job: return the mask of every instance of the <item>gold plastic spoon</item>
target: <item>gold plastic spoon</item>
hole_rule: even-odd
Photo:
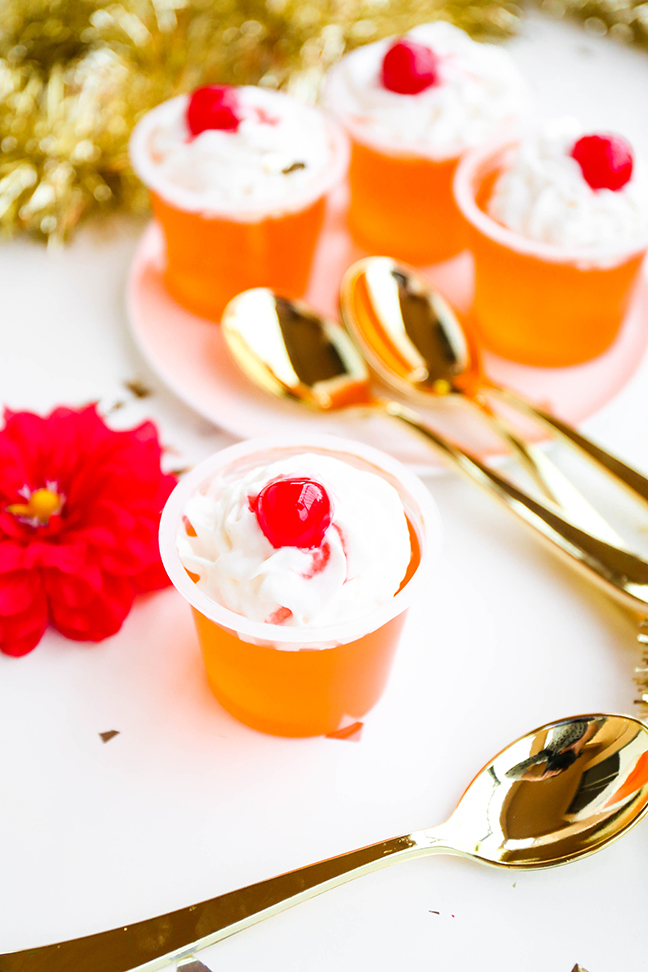
[[[484,375],[476,348],[463,330],[457,317],[446,301],[410,269],[386,257],[369,257],[354,264],[346,273],[341,288],[341,310],[346,325],[370,366],[389,384],[406,394],[429,400],[430,395],[452,395],[479,406],[497,433],[502,433],[501,422],[490,410],[485,393],[491,393],[532,418],[612,476],[636,498],[648,503],[648,479],[601,448],[571,427],[517,393],[499,386]],[[578,498],[562,492],[564,484],[553,479],[551,466],[543,464],[542,453],[532,448],[532,458],[559,502],[567,509],[578,504]],[[588,528],[596,529],[597,523],[592,518],[592,510],[581,506],[579,522],[588,517]]]
[[[468,787],[451,817],[442,826],[397,837],[317,863],[173,912],[123,927],[62,943],[0,955],[1,972],[153,972],[308,898],[392,863],[434,853],[456,854],[492,865],[523,869],[545,868],[565,864],[598,851],[630,829],[648,810],[648,728],[631,717],[606,714],[587,714],[550,723],[513,742],[481,770]]]
[[[320,411],[327,411],[350,407],[377,410],[400,421],[424,437],[453,468],[495,497],[573,566],[633,610],[645,615],[648,602],[648,564],[625,548],[610,528],[603,537],[603,529],[585,529],[557,504],[540,502],[457,445],[451,442],[426,425],[412,409],[399,402],[378,398],[373,394],[367,365],[341,324],[318,314],[301,302],[285,300],[264,287],[241,293],[231,301],[223,314],[222,331],[228,348],[239,367],[252,383],[275,397],[292,401]]]

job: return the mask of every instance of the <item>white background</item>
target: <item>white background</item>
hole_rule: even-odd
[[[468,780],[503,744],[544,721],[584,711],[632,711],[635,622],[559,564],[503,512],[470,486],[448,476],[429,481],[445,522],[445,551],[428,601],[412,610],[388,691],[366,721],[362,742],[277,739],[250,731],[220,710],[206,687],[187,609],[173,590],[140,599],[119,635],[97,646],[76,645],[51,632],[32,655],[18,661],[0,655],[0,951],[28,947],[136,921],[363,844],[440,822],[448,815]],[[577,961],[590,972],[627,972],[646,968],[646,903],[648,899],[648,825],[642,825],[600,856],[554,871],[516,874],[443,858],[415,861],[366,877],[235,936],[199,956],[217,972],[342,972],[404,970],[411,972],[569,972]],[[156,393],[114,414],[128,426],[150,414],[179,466],[231,441],[171,397],[147,370],[129,339],[123,301],[126,272],[141,228],[119,223],[105,236],[85,230],[67,250],[51,252],[21,239],[0,247],[2,290],[0,399],[15,408],[127,398],[121,381],[142,378]],[[544,113],[570,110],[597,127],[621,130],[648,149],[648,57],[534,15],[510,48],[533,83]],[[630,384],[585,430],[627,459],[648,469],[648,366],[644,364]],[[105,745],[97,734],[112,728],[121,734]]]

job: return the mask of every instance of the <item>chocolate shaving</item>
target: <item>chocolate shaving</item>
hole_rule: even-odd
[[[109,730],[111,731],[100,732],[99,734],[103,742],[106,743],[115,737],[120,734],[118,730]]]
[[[123,400],[116,400],[107,410],[104,414],[108,415],[124,407],[127,403]]]
[[[123,384],[126,389],[132,393],[135,397],[140,399],[148,397],[152,394],[152,390],[139,380],[135,379],[130,381],[124,381]]]
[[[202,437],[211,436],[213,435],[216,429],[216,425],[205,420],[204,422],[197,423],[195,426],[196,433]]]
[[[282,169],[282,173],[287,175],[299,170],[306,168],[306,163],[302,161],[295,161],[290,165]]]

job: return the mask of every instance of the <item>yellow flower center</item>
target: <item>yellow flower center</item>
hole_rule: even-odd
[[[51,516],[60,511],[63,501],[61,496],[52,490],[45,488],[41,488],[32,493],[27,503],[23,504],[13,504],[7,507],[7,511],[19,516],[37,520],[43,524],[47,524]]]

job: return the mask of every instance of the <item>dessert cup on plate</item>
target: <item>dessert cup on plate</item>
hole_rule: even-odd
[[[608,237],[601,239],[598,245],[542,241],[505,226],[488,211],[499,178],[507,170],[520,147],[520,141],[505,141],[469,152],[459,165],[454,182],[455,198],[469,228],[468,242],[474,258],[475,288],[469,322],[482,345],[498,355],[523,364],[545,367],[570,366],[593,359],[610,347],[619,332],[633,297],[648,244],[648,235],[610,242]],[[520,211],[520,201],[515,198],[516,210]]]
[[[429,581],[431,565],[439,548],[440,529],[437,508],[423,484],[396,461],[372,448],[334,436],[314,435],[306,440],[283,436],[252,440],[226,449],[204,461],[180,483],[166,504],[160,524],[160,546],[163,562],[173,584],[192,607],[196,628],[210,686],[220,704],[239,720],[260,731],[286,736],[309,736],[335,732],[365,715],[375,705],[385,687],[407,610]],[[177,546],[184,541],[183,532],[194,535],[184,513],[191,498],[221,483],[237,483],[251,470],[283,460],[300,459],[304,454],[337,459],[355,470],[375,475],[395,488],[407,520],[409,564],[397,590],[383,603],[349,620],[303,626],[252,620],[223,606],[201,589],[194,574],[184,566]]]
[[[334,118],[281,92],[247,86],[239,88],[209,88],[167,101],[146,114],[133,131],[130,148],[134,168],[151,193],[152,208],[166,240],[165,283],[176,301],[198,315],[218,322],[225,304],[238,293],[255,286],[268,286],[290,297],[302,296],[306,288],[315,249],[322,226],[327,197],[344,179],[348,163],[348,141]],[[204,91],[225,92],[237,112],[215,122],[228,127],[190,129],[188,119],[193,98]]]
[[[518,120],[526,102],[526,86],[508,53],[492,45],[474,42],[461,30],[441,21],[416,27],[401,39],[389,38],[354,50],[328,73],[323,102],[344,125],[351,139],[349,228],[358,243],[371,253],[382,253],[413,264],[431,264],[457,255],[466,245],[466,230],[452,193],[452,182],[459,159],[468,148],[492,137]]]

